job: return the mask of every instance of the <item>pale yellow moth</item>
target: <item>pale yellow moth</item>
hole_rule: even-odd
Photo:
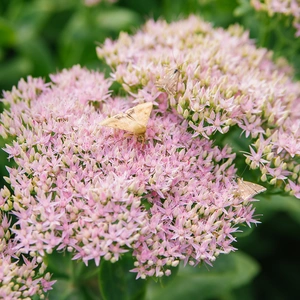
[[[149,102],[145,103],[139,104],[127,110],[123,113],[118,114],[104,120],[99,125],[113,128],[120,129],[133,133],[137,135],[144,135],[146,131],[148,121],[152,110],[153,104]]]
[[[238,178],[237,180],[238,188],[238,192],[240,197],[246,201],[258,194],[262,192],[266,191],[266,188],[258,184],[253,183],[248,181],[244,181],[243,179]]]
[[[156,86],[164,90],[168,93],[168,95],[174,96],[177,92],[178,88],[178,84],[180,72],[179,69],[175,68],[177,69],[172,69],[167,72],[163,77],[156,82]]]

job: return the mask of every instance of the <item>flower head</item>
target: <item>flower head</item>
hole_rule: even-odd
[[[134,271],[140,277],[169,275],[173,266],[177,266],[180,260],[195,265],[202,261],[210,263],[221,253],[227,253],[235,249],[231,244],[235,239],[233,234],[241,223],[256,223],[251,203],[245,203],[236,192],[235,169],[232,163],[235,156],[227,146],[221,149],[205,138],[194,137],[189,131],[188,122],[176,113],[167,110],[168,105],[165,97],[158,98],[148,123],[145,143],[141,143],[135,136],[129,136],[121,130],[98,126],[100,122],[107,117],[123,111],[133,106],[136,101],[132,95],[126,99],[110,95],[109,87],[111,80],[105,79],[101,73],[91,72],[76,66],[51,77],[52,83],[45,83],[39,79],[28,78],[28,82],[22,81],[18,87],[4,94],[3,102],[9,106],[2,115],[2,132],[12,137],[14,142],[5,148],[17,167],[9,169],[8,181],[14,193],[3,189],[1,195],[1,209],[10,211],[17,219],[12,229],[14,243],[12,248],[19,253],[31,253],[42,257],[55,249],[73,252],[73,259],[82,259],[86,264],[92,259],[98,265],[102,259],[117,261],[124,252],[131,251],[136,261]],[[216,131],[223,125],[219,123],[220,113],[209,117]]]
[[[41,257],[36,256],[30,259],[20,255],[16,249],[16,240],[12,239],[10,228],[11,222],[6,215],[0,212],[0,220],[1,224],[0,231],[0,248],[1,252],[0,259],[0,299],[24,299],[38,294],[40,299],[45,299],[45,293],[49,290],[51,290],[55,281],[50,281],[50,274],[45,272],[45,265],[42,261]]]
[[[298,188],[300,181],[299,165],[300,125],[299,113],[300,101],[300,83],[292,81],[288,66],[273,62],[271,53],[263,48],[256,48],[253,42],[242,28],[236,25],[232,26],[227,30],[212,28],[209,24],[194,16],[187,19],[169,24],[163,21],[148,21],[142,30],[132,36],[122,33],[117,41],[106,40],[103,47],[97,47],[98,56],[114,68],[113,76],[134,98],[141,98],[141,91],[148,94],[148,98],[155,98],[161,87],[161,79],[167,80],[170,69],[179,70],[179,77],[175,92],[170,93],[167,89],[160,95],[160,99],[168,97],[171,105],[179,114],[187,120],[194,137],[201,136],[214,140],[216,133],[227,134],[233,139],[235,130],[239,128],[252,145],[249,150],[251,154],[247,155],[246,163],[253,169],[259,168],[261,172],[261,180],[273,183],[279,179],[272,170],[274,167],[290,171],[281,176],[280,183],[284,186],[288,185],[287,177],[296,184],[289,191],[298,197]]]
[[[103,74],[86,70],[78,66],[51,76],[51,83],[45,83],[42,79],[29,77],[4,95],[3,102],[6,108],[1,117],[0,133],[13,141],[4,148],[10,159],[14,159],[15,167],[9,168],[7,181],[12,189],[2,188],[0,195],[0,209],[14,215],[15,222],[10,230],[10,251],[14,253],[17,259],[28,254],[40,258],[55,250],[72,252],[74,259],[80,259],[87,264],[92,259],[98,266],[103,259],[115,262],[126,252],[131,252],[135,260],[133,272],[139,277],[170,275],[171,271],[180,261],[193,265],[203,262],[211,264],[219,254],[233,251],[234,234],[242,223],[257,224],[251,199],[243,199],[237,189],[234,161],[236,155],[228,145],[221,147],[214,146],[213,137],[230,133],[237,127],[246,138],[251,138],[250,153],[246,153],[246,163],[261,170],[263,179],[272,183],[285,182],[287,191],[299,198],[299,112],[299,85],[292,82],[285,70],[272,62],[266,49],[257,49],[246,33],[236,26],[227,30],[215,29],[192,15],[189,19],[171,24],[149,21],[142,31],[131,37],[123,32],[117,41],[107,40],[102,48],[97,48],[99,57],[105,58],[115,71],[109,79],[105,79]],[[129,136],[124,131],[100,126],[101,121],[143,102],[153,102],[153,109],[146,130],[144,144],[134,135]],[[108,90],[113,80],[120,82],[128,97],[115,96]],[[176,84],[166,85],[156,84],[166,80],[171,69],[176,69]],[[51,284],[47,275],[41,282],[46,290]],[[26,265],[36,266],[36,261],[24,261]]]

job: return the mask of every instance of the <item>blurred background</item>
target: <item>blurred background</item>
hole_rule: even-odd
[[[121,31],[134,33],[150,18],[156,19],[161,18],[171,22],[193,14],[200,15],[215,26],[227,28],[230,24],[239,23],[250,31],[250,36],[259,47],[265,47],[273,51],[275,59],[282,56],[295,68],[295,81],[300,77],[300,37],[296,37],[292,16],[275,14],[271,18],[267,12],[257,12],[250,4],[250,0],[135,0],[103,1],[93,4],[93,0],[0,0],[0,90],[10,90],[21,78],[30,75],[35,77],[40,76],[48,79],[48,75],[77,64],[102,71],[108,71],[104,64],[96,58],[95,45],[103,43],[106,38],[116,39]],[[177,279],[183,296],[194,299],[297,299],[300,292],[299,276],[300,260],[299,256],[300,234],[300,201],[288,196],[279,195],[268,199],[258,197],[261,201],[255,203],[257,213],[262,223],[252,230],[246,230],[235,245],[240,250],[223,259],[213,268],[194,268],[194,281],[183,272]],[[172,299],[183,299],[178,291],[172,295],[166,288],[163,293],[159,284],[154,284],[148,299]],[[223,280],[223,286],[217,289],[207,280],[208,274],[213,277],[217,269],[219,276],[218,281]],[[0,155],[1,167],[1,187],[4,183],[2,177],[7,175],[5,167],[7,161],[5,153],[1,150]],[[229,274],[226,265],[233,254],[237,268],[231,271],[236,275]],[[0,147],[4,147],[4,141],[0,139]],[[194,288],[187,284],[193,282]],[[176,290],[174,284],[172,290]]]

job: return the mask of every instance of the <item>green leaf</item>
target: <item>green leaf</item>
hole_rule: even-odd
[[[163,287],[168,285],[169,284],[176,278],[179,271],[179,266],[175,267],[172,267],[171,270],[172,272],[170,276],[163,276],[160,280],[161,286]]]
[[[15,56],[15,57],[7,61],[0,62],[0,76],[1,88],[4,89],[11,89],[11,85],[13,84],[17,84],[18,80],[22,77],[26,76],[28,74],[32,71],[32,65],[30,60],[23,57],[17,56]]]
[[[49,300],[69,300],[88,300],[99,299],[100,293],[98,281],[97,277],[99,269],[92,261],[87,267],[82,261],[73,261],[71,256],[68,252],[60,253],[55,252],[46,256],[45,261],[47,265],[47,272],[53,273],[52,280],[57,280],[49,294]]]
[[[54,273],[56,278],[62,277],[63,278],[67,278],[71,277],[72,271],[72,262],[70,254],[66,252],[62,253],[53,252],[52,254],[46,256],[44,260],[47,266],[47,271]]]
[[[280,212],[285,212],[292,218],[297,222],[300,223],[300,208],[299,201],[300,200],[295,197],[287,195],[281,195],[277,194],[279,195],[270,195],[269,198],[264,197],[260,196],[261,201],[260,201],[255,204],[256,210],[258,213],[263,214],[263,222],[267,221],[268,218],[272,217],[275,213]]]
[[[102,260],[100,266],[99,279],[100,283],[100,287],[103,299],[108,300],[140,300],[144,298],[147,281],[140,279],[136,279],[136,273],[131,273],[130,270],[134,268],[133,261],[131,254],[121,256],[123,257],[120,260],[114,264],[109,261]]]
[[[99,7],[87,8],[74,12],[61,32],[59,39],[58,52],[59,50],[60,61],[66,66],[71,66],[78,63],[85,64],[92,61],[98,62],[96,54],[96,42],[102,43],[107,36],[117,37],[120,30],[124,31],[129,30],[141,24],[142,20],[133,12],[129,10],[121,8],[117,9],[111,8],[103,8]]]
[[[14,28],[10,25],[8,21],[2,18],[0,18],[0,46],[10,46],[14,45],[16,38]]]
[[[258,264],[248,256],[240,252],[236,253],[232,253],[229,255],[222,255],[215,261],[212,268],[203,265],[201,268],[187,266],[182,268],[179,272],[177,276],[165,289],[158,285],[152,285],[146,300],[156,300],[160,299],[169,300],[194,299],[201,300],[221,296],[229,291],[244,285],[251,281],[258,272],[259,268]]]
[[[241,16],[246,15],[253,11],[253,8],[248,0],[238,0],[239,5],[235,8],[234,13],[235,16]]]
[[[96,21],[97,21],[98,26],[106,30],[119,31],[129,30],[136,26],[140,24],[142,20],[141,19],[136,13],[131,10],[123,8],[114,8],[109,10],[103,11],[98,13]]]
[[[50,15],[50,11],[47,7],[38,5],[38,0],[35,4],[23,2],[18,5],[12,6],[9,17],[7,16],[9,20],[13,23],[16,29],[17,35],[17,42],[22,43],[39,35],[48,19]]]
[[[39,39],[32,39],[34,40],[29,40],[25,43],[19,45],[19,50],[23,56],[25,56],[33,65],[33,72],[30,74],[33,76],[46,76],[51,72],[55,70],[55,66],[49,50],[43,40]]]
[[[87,16],[82,12],[75,12],[62,30],[58,42],[58,51],[60,62],[65,66],[71,66],[78,63],[85,64],[85,61],[92,59],[96,60],[96,46],[95,42],[100,38],[101,40],[105,38],[101,30],[98,31],[96,27],[89,23],[94,22],[92,18],[89,21]]]

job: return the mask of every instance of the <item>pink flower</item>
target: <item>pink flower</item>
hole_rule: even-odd
[[[177,92],[173,95],[163,94],[158,100],[162,102],[168,95],[171,107],[188,122],[193,138],[202,136],[208,139],[218,139],[218,134],[227,135],[232,138],[237,127],[244,133],[246,138],[252,138],[247,143],[252,145],[249,149],[250,155],[246,155],[246,162],[253,169],[260,168],[263,180],[267,181],[278,180],[272,171],[274,164],[282,170],[289,168],[293,169],[298,165],[300,138],[299,127],[300,87],[298,83],[293,82],[290,68],[286,65],[274,64],[271,59],[271,54],[265,49],[257,49],[247,33],[236,25],[231,27],[227,30],[219,29],[215,30],[207,23],[194,16],[190,16],[187,20],[178,21],[169,25],[162,21],[155,22],[149,21],[144,28],[133,36],[124,35],[116,41],[106,40],[103,47],[97,47],[98,56],[103,59],[114,68],[113,77],[126,87],[126,91],[132,91],[132,96],[138,100],[140,97],[134,93],[138,86],[129,79],[143,83],[143,93],[148,95],[148,99],[155,98],[158,91],[155,87],[155,83],[162,78],[166,81],[169,70],[178,70],[179,74]],[[297,175],[285,172],[281,180],[284,187],[288,183],[282,179],[287,177],[294,182],[296,177],[300,175],[297,169]],[[277,8],[285,6],[279,1],[271,1]],[[295,2],[291,2],[292,8],[297,9]],[[157,42],[149,44],[149,40]],[[170,56],[170,48],[174,54]],[[129,48],[130,54],[125,50]],[[117,62],[117,68],[113,62]],[[259,6],[256,0],[255,5]]]
[[[300,19],[300,8],[299,1],[297,0],[288,0],[290,1],[282,0],[251,0],[251,4],[254,8],[255,10],[260,11],[266,11],[272,17],[275,13],[293,17],[293,26],[297,29],[296,36],[297,37],[299,36],[298,31],[298,29],[300,25],[299,21]]]
[[[253,169],[257,168],[262,165],[263,167],[267,162],[268,164],[268,160],[264,159],[263,158],[263,151],[264,151],[263,147],[260,147],[258,151],[259,152],[255,152],[255,150],[250,146],[249,145],[250,151],[250,153],[248,154],[244,154],[245,157],[251,162],[250,165],[252,169]]]
[[[4,94],[6,109],[1,116],[1,134],[14,140],[6,148],[10,158],[14,160],[16,167],[9,169],[8,183],[13,191],[12,195],[7,188],[1,189],[0,208],[14,215],[17,224],[11,230],[13,236],[10,249],[19,257],[21,253],[32,253],[41,258],[55,249],[72,252],[74,260],[79,258],[87,264],[92,260],[99,266],[102,258],[115,262],[126,252],[131,252],[135,260],[133,272],[139,277],[170,275],[171,271],[181,261],[194,265],[204,262],[211,265],[219,254],[234,251],[234,234],[244,222],[250,226],[257,223],[251,201],[244,201],[237,192],[235,160],[237,156],[227,144],[237,136],[235,129],[245,133],[245,139],[252,137],[246,161],[252,168],[260,168],[263,180],[288,182],[290,191],[298,197],[295,179],[299,175],[298,160],[299,125],[297,112],[292,109],[299,106],[299,87],[284,70],[276,66],[265,49],[257,49],[242,28],[234,26],[227,30],[215,29],[197,17],[192,17],[169,25],[162,21],[149,21],[141,31],[132,36],[123,33],[116,42],[107,40],[102,48],[97,48],[97,54],[115,69],[110,79],[105,79],[103,74],[86,70],[77,66],[50,77],[51,83],[45,83],[40,79],[28,78],[28,82],[21,80],[19,86]],[[153,102],[153,107],[145,135],[145,143],[121,130],[98,126],[102,120],[143,102]],[[156,81],[167,74],[168,67],[179,69],[177,92],[173,95],[157,90]],[[114,79],[118,81],[127,93],[127,98],[117,97],[108,90]],[[51,282],[43,284],[45,290],[49,289]],[[225,147],[217,147],[213,138]],[[170,49],[174,51],[175,56],[170,58]]]
[[[42,296],[45,292],[51,288],[55,281],[50,281],[50,274],[44,272],[45,266],[43,263],[37,263],[38,260],[41,261],[37,256],[30,260],[23,256],[21,257],[19,252],[15,251],[17,241],[13,239],[9,228],[11,221],[1,211],[0,216],[1,227],[0,228],[0,246],[1,250],[0,261],[0,299],[21,299],[38,294]],[[25,263],[21,263],[22,260]]]
[[[2,207],[8,200],[12,202],[11,212],[16,218],[13,249],[19,253],[34,253],[38,256],[43,256],[55,249],[73,251],[73,259],[82,259],[86,264],[93,259],[98,266],[103,258],[115,262],[126,252],[131,251],[136,261],[135,271],[139,277],[170,275],[172,266],[177,266],[180,260],[194,264],[204,261],[210,264],[220,252],[228,253],[234,249],[231,244],[234,240],[231,234],[241,222],[256,223],[249,210],[249,217],[241,216],[240,207],[243,200],[234,195],[235,185],[233,161],[234,155],[227,147],[220,149],[207,139],[193,138],[186,121],[176,113],[166,110],[167,103],[155,105],[148,123],[145,144],[141,143],[133,136],[128,136],[122,131],[99,126],[100,120],[133,106],[134,98],[124,99],[110,96],[109,86],[110,80],[104,79],[102,74],[75,67],[70,70],[64,70],[59,74],[51,75],[52,83],[42,85],[39,80],[22,81],[22,91],[30,90],[33,97],[30,102],[27,95],[22,103],[20,90],[7,91],[5,101],[11,108],[4,113],[6,133],[11,131],[18,132],[18,137],[6,150],[19,167],[9,169],[9,181],[14,191],[14,195],[4,193]],[[222,130],[221,114],[211,114],[207,120],[215,130]],[[52,281],[42,282],[44,292],[51,287]],[[43,92],[39,95],[35,92],[36,84]],[[18,93],[19,102],[12,101]],[[232,214],[228,215],[227,210],[230,206]],[[162,97],[158,101],[168,101]]]

